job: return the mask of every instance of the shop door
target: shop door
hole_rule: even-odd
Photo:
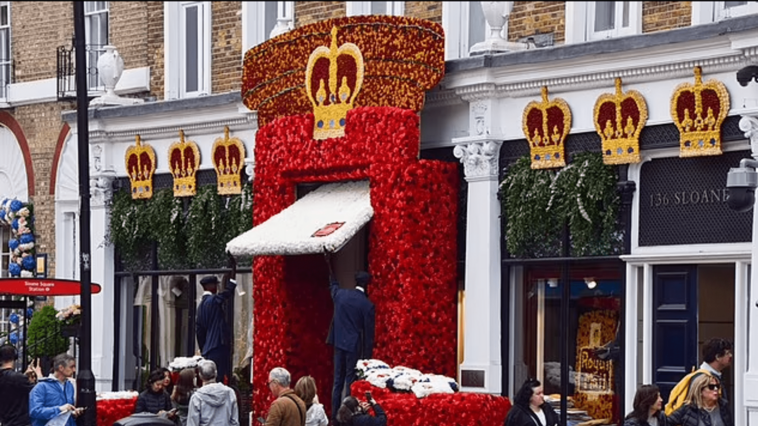
[[[655,266],[653,270],[653,375],[654,383],[658,385],[664,402],[668,400],[669,393],[681,378],[697,366],[697,355],[698,345],[697,341],[698,325],[697,278],[696,265],[673,265],[671,266]]]

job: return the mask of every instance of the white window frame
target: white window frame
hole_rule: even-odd
[[[631,1],[629,5],[629,26],[624,28],[617,28],[613,30],[598,32],[594,32],[594,22],[595,2],[565,2],[566,7],[565,12],[565,44],[579,43],[594,40],[642,34],[642,1]],[[622,20],[617,12],[617,19]],[[616,6],[620,8],[621,4]]]
[[[372,2],[368,1],[347,1],[346,4],[346,15],[349,16],[370,15],[377,14],[372,11]],[[403,16],[405,13],[405,1],[386,1],[386,15],[395,16]]]
[[[244,58],[245,53],[253,47],[269,39],[274,31],[281,30],[279,27],[284,25],[289,30],[294,28],[294,1],[264,2],[252,2],[242,1],[242,57]],[[271,7],[272,3],[276,3],[277,11],[277,21],[273,26],[267,25],[266,18],[268,12],[267,8]],[[268,31],[269,26],[272,30]]]
[[[0,25],[0,32],[5,33],[4,35],[0,35],[0,37],[6,37],[8,47],[7,58],[3,58],[0,52],[0,73],[7,71],[7,77],[4,82],[0,74],[0,99],[7,99],[10,85],[12,81],[12,43],[11,36],[12,38],[11,23],[11,8],[10,1],[0,1],[0,6],[5,6],[8,14],[7,19],[7,25]]]
[[[747,4],[726,9],[724,1],[715,1],[709,2],[705,1],[703,2],[692,2],[692,25],[706,24],[720,21],[725,19],[752,14],[758,14],[758,2],[748,0]]]
[[[481,7],[479,2],[442,1],[442,24],[445,34],[445,60],[451,60],[469,57],[472,44],[469,39],[470,29],[470,7]],[[485,26],[482,30],[485,41],[490,31],[489,25],[485,22]],[[507,32],[507,23],[503,30]]]
[[[110,29],[109,14],[109,2],[85,2],[85,40],[87,52],[87,84],[88,90],[98,90],[102,86],[97,69],[97,62],[99,58],[105,51],[104,46],[108,45],[110,41],[108,33]],[[105,35],[100,33],[99,26],[94,26],[98,29],[93,32],[93,21],[103,16],[106,21],[107,30]],[[104,3],[105,8],[98,8],[98,3]]]
[[[164,77],[165,81],[164,96],[165,100],[197,97],[211,94],[211,71],[212,53],[211,49],[212,37],[212,29],[211,2],[206,0],[201,2],[164,2],[164,36],[166,41],[164,57],[165,65]],[[184,11],[191,6],[198,6],[198,47],[198,90],[189,92],[186,91],[186,70],[182,63],[186,60],[184,51],[186,47],[184,34],[185,30]]]

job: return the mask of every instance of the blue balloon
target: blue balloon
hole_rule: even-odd
[[[18,324],[19,320],[19,315],[16,313],[14,312],[10,314],[9,318],[10,322],[14,324]]]
[[[26,315],[27,319],[29,319],[33,316],[34,312],[34,309],[30,307],[28,307],[26,311]]]
[[[19,246],[19,240],[15,239],[10,239],[8,244],[11,251],[12,251],[16,250]]]
[[[16,332],[12,332],[9,337],[10,342],[14,345],[18,343],[19,339],[18,333]]]
[[[5,216],[6,214],[4,209],[0,209],[0,218],[1,220],[5,220]]]
[[[19,276],[21,272],[21,266],[16,263],[10,263],[9,268],[9,272],[11,276]]]
[[[27,244],[35,241],[34,237],[32,233],[24,233],[26,234],[22,234],[19,238],[20,243],[23,244]]]
[[[14,230],[18,230],[19,225],[18,223],[18,219],[16,218],[14,218],[11,224],[11,226]]]
[[[26,256],[28,257],[24,257],[22,262],[23,264],[23,268],[27,270],[33,270],[36,264],[36,262],[33,256]]]
[[[16,212],[20,210],[23,206],[23,204],[21,201],[17,200],[13,200],[10,205],[10,207],[11,211]]]

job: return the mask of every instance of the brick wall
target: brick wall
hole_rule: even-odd
[[[312,2],[295,2],[295,26],[297,27],[327,19],[342,17],[346,16],[346,11],[345,2],[327,1],[316,1]]]
[[[148,64],[151,68],[150,83],[150,94],[156,97],[157,100],[164,100],[164,36],[163,32],[164,24],[164,7],[163,2],[154,1],[147,2],[148,17],[146,23],[147,28]]]
[[[691,2],[683,1],[647,1],[643,3],[643,33],[647,33],[672,29],[690,26],[691,22],[692,7]]]
[[[11,2],[12,53],[15,66],[15,82],[25,82],[55,77],[56,73],[56,48],[61,45],[71,49],[74,32],[73,21],[73,3],[69,2]]]
[[[508,32],[508,40],[513,41],[536,34],[540,34],[553,33],[555,44],[561,44],[565,39],[565,2],[548,1],[528,2],[522,2],[520,1],[515,3],[512,13],[509,19]]]
[[[118,50],[124,61],[125,69],[145,67],[149,65],[148,30],[145,23],[148,22],[149,13],[148,2],[135,2],[109,2],[109,40]]]
[[[409,1],[405,3],[405,15],[407,16],[430,20],[439,24],[442,23],[442,1]]]
[[[241,2],[236,1],[232,2],[212,2],[212,17],[213,23],[212,46],[212,93],[223,93],[240,89],[242,72],[241,64],[242,52],[242,39]]]

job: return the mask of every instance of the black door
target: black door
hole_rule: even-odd
[[[659,386],[664,403],[668,400],[669,393],[681,378],[697,366],[698,307],[697,302],[697,267],[693,265],[674,265],[670,266],[655,266],[653,270],[653,366],[653,382]]]

